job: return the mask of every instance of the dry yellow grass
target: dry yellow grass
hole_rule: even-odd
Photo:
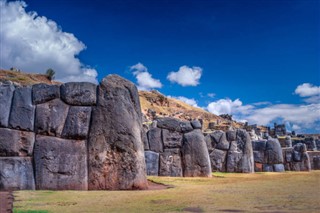
[[[16,201],[14,204],[15,212],[22,212],[28,210],[43,210],[42,212],[137,212],[204,212],[320,212],[320,171],[314,171],[309,173],[298,172],[274,173],[236,174],[214,173],[214,178],[185,178],[163,177],[149,177],[151,180],[174,186],[173,188],[163,190],[147,191],[19,191],[14,193]]]

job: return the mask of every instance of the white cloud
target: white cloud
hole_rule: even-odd
[[[177,72],[173,72],[173,71],[168,74],[167,79],[171,82],[176,83],[182,86],[197,86],[201,77],[202,73],[202,68],[198,67],[191,67],[193,68],[186,66],[181,66]]]
[[[319,97],[320,93],[320,86],[315,86],[309,83],[304,83],[300,85],[295,89],[295,94],[299,95],[301,97],[308,97],[318,95]]]
[[[215,97],[216,94],[214,93],[208,93],[207,96],[211,98]]]
[[[226,114],[233,114],[233,115],[240,112],[244,114],[247,114],[249,110],[253,108],[253,106],[249,105],[247,105],[243,106],[241,101],[238,99],[237,99],[233,101],[230,99],[220,99],[220,100],[213,102],[209,103],[207,107],[207,110],[212,113],[217,115]]]
[[[177,99],[184,102],[189,105],[193,106],[194,107],[199,107],[196,100],[193,98],[187,98],[183,96],[176,96],[178,97],[174,96],[168,96],[168,98],[172,98]]]
[[[0,67],[7,70],[11,67],[15,67],[21,70],[29,72],[44,73],[49,67],[56,71],[56,79],[64,81],[87,81],[97,83],[97,71],[82,64],[76,56],[87,47],[71,33],[63,32],[56,22],[50,20],[43,16],[38,16],[37,12],[26,12],[26,3],[23,1],[7,2],[4,0],[0,0],[0,44]]]
[[[130,67],[130,70],[133,71],[133,75],[136,77],[137,81],[137,86],[139,90],[148,90],[156,88],[161,88],[162,86],[160,80],[156,79],[154,79],[150,73],[149,73],[147,68],[141,63],[137,63],[137,64]]]

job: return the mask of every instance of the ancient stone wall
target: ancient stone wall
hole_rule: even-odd
[[[0,190],[18,189],[65,190],[110,189],[142,189],[147,188],[143,150],[143,145],[141,139],[142,128],[140,106],[137,89],[132,83],[115,75],[110,75],[103,80],[100,86],[90,83],[67,83],[60,85],[54,85],[38,84],[31,87],[23,87],[15,86],[9,82],[0,84]]]

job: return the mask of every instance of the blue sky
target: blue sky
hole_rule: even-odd
[[[319,101],[320,83],[320,0],[314,0],[199,0],[151,0],[147,1],[127,0],[92,0],[88,1],[74,0],[24,0],[26,4],[2,0],[1,16],[1,43],[5,44],[0,53],[0,67],[5,68],[14,66],[30,72],[44,72],[48,66],[57,71],[57,78],[64,81],[74,81],[78,80],[99,81],[108,74],[116,73],[134,82],[142,89],[156,89],[165,94],[176,97],[215,113],[232,113],[237,120],[247,120],[252,123],[269,124],[274,121],[283,122],[287,121],[299,132],[320,132],[320,111]],[[38,13],[32,15],[31,10]]]

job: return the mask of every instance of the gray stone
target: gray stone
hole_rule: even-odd
[[[48,102],[42,104],[38,104],[36,108],[36,112],[35,131],[38,134],[44,135],[55,136],[60,137],[62,133],[66,119],[68,114],[69,106],[59,99],[55,99]]]
[[[9,127],[15,129],[17,129],[29,131],[33,131],[34,127],[34,122],[35,106],[32,105],[31,88],[32,87],[21,87],[15,89],[13,98],[12,105],[9,122]]]
[[[145,157],[146,165],[147,175],[156,176],[158,176],[159,172],[159,153],[158,153],[151,151],[145,151]]]
[[[82,140],[69,140],[46,136],[37,135],[36,139],[34,153],[35,170],[36,180],[36,188],[39,190],[88,190],[87,165],[87,155],[86,142]]]
[[[218,171],[219,172],[225,172],[226,170],[226,159],[227,153],[228,152],[217,149],[214,149],[209,155],[210,158],[212,171],[214,172]]]
[[[312,169],[315,170],[320,170],[320,156],[315,156],[317,157],[313,157],[312,160],[312,165],[313,165]]]
[[[266,150],[266,142],[268,142],[264,140],[261,140],[257,141],[252,141],[252,146],[254,151],[258,151],[263,152]]]
[[[163,140],[164,148],[181,148],[182,144],[182,134],[178,132],[172,131],[166,129],[162,129],[162,136]]]
[[[237,140],[236,139],[236,131],[230,130],[229,129],[226,133],[227,140],[229,141],[229,142]]]
[[[150,150],[149,143],[146,131],[145,130],[144,128],[141,133],[141,138],[143,142],[144,145],[144,149],[145,151]]]
[[[163,144],[161,134],[161,129],[159,128],[153,128],[149,130],[147,134],[149,143],[149,146],[150,150],[158,153],[161,152],[163,152]]]
[[[1,157],[0,160],[0,191],[3,190],[35,190],[34,171],[33,173],[32,158],[30,157]]]
[[[9,118],[11,107],[12,100],[15,87],[11,84],[1,84],[0,87],[0,127],[8,127]]]
[[[146,168],[144,156],[143,143],[141,139],[142,124],[141,120],[142,116],[138,92],[136,86],[131,82],[116,75],[110,75],[102,80],[98,89],[98,97],[97,106],[92,109],[92,119],[88,143],[89,161],[89,189],[94,190],[103,190],[107,189],[112,190],[146,189],[148,185],[146,174]]]
[[[229,150],[227,157],[227,161],[226,168],[227,172],[242,172],[241,164],[241,160],[243,156],[243,154],[242,152],[230,151]]]
[[[210,134],[212,138],[214,143],[216,144],[220,142],[221,137],[224,137],[222,136],[226,134],[221,130],[217,130],[215,131],[214,131],[211,133]]]
[[[260,151],[253,151],[254,158],[254,162],[259,163],[266,163],[265,159],[264,152]]]
[[[199,120],[193,120],[192,119],[191,124],[194,129],[202,129],[202,126]]]
[[[183,171],[184,176],[187,177],[198,177],[196,176],[205,177],[211,177],[211,168],[209,156],[208,151],[204,137],[201,131],[202,130],[193,130],[192,132],[186,133],[184,134],[182,150],[182,161],[184,166]]]
[[[229,150],[230,146],[230,142],[227,140],[226,135],[224,132],[223,133],[220,138],[218,143],[217,143],[215,147],[216,149],[225,150]]]
[[[296,151],[294,150],[292,154],[293,158],[294,161],[297,162],[301,162],[302,160],[302,153],[298,151]]]
[[[288,147],[292,147],[292,141],[290,136],[286,136],[285,141],[285,146]]]
[[[168,117],[164,117],[162,118],[157,118],[156,123],[157,121],[157,127],[164,129],[167,129],[172,131],[183,132],[181,131],[180,120],[173,118]]]
[[[276,172],[285,172],[285,169],[283,164],[274,164],[273,167],[273,171]]]
[[[212,140],[210,134],[206,134],[208,135],[205,135],[205,141],[207,145],[208,150],[209,152],[213,151],[214,147],[212,143]]]
[[[82,139],[86,139],[88,135],[90,121],[91,115],[91,107],[75,106],[71,106],[69,109],[68,115],[62,132],[62,137],[64,138],[82,140]]]
[[[193,127],[192,127],[190,122],[188,121],[181,121],[180,123],[181,131],[184,133],[189,132],[193,130]]]
[[[265,156],[267,160],[268,164],[279,164],[283,163],[283,158],[282,149],[280,144],[278,140],[276,139],[269,139],[266,144],[266,147]]]
[[[36,84],[32,86],[32,90],[33,104],[40,104],[60,97],[60,86],[58,85],[51,85],[40,83],[42,84]]]
[[[160,168],[159,175],[162,176],[180,177],[183,175],[182,172],[182,164],[181,160],[180,151],[179,149],[165,149],[163,153],[160,154]]]
[[[0,128],[0,157],[7,156],[19,156],[21,157],[32,156],[33,152],[34,143],[35,137],[33,132],[28,132],[24,131],[14,130],[4,128]]]
[[[263,164],[263,172],[273,172],[273,165],[271,164]]]
[[[61,99],[70,105],[91,106],[96,104],[97,94],[96,96],[97,87],[95,84],[87,82],[70,82],[64,84],[60,86]]]
[[[283,153],[284,161],[287,163],[289,163],[293,161],[293,148],[291,147],[289,148],[284,148],[282,149]]]

